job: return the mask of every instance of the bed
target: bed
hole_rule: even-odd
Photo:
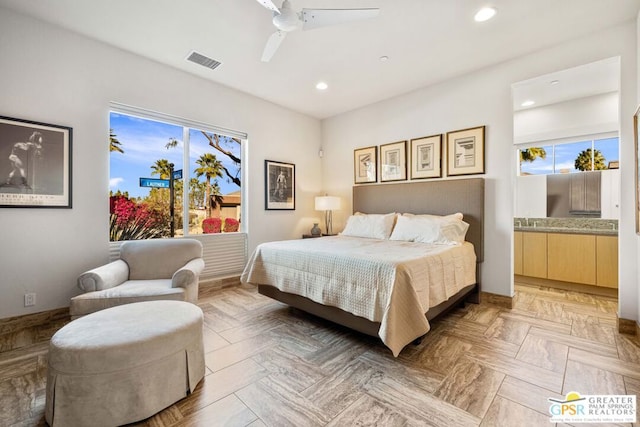
[[[353,211],[380,215],[392,212],[415,214],[448,215],[459,211],[469,225],[464,243],[452,246],[340,236],[263,243],[255,249],[241,277],[242,282],[256,284],[260,293],[307,312],[366,334],[379,337],[395,356],[408,344],[429,331],[429,322],[456,305],[466,301],[477,302],[479,290],[479,266],[483,258],[484,182],[482,178],[463,179],[379,185],[362,185],[353,187]],[[452,286],[448,280],[443,284],[442,277],[454,278]]]

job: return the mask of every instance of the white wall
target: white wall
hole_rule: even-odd
[[[620,169],[608,169],[601,171],[601,218],[606,219],[619,219],[620,215]]]
[[[517,176],[515,186],[515,206],[514,217],[531,218],[543,218],[547,217],[547,175],[531,175],[529,176]]]
[[[313,197],[321,193],[321,159],[316,155],[321,142],[320,122],[246,94],[213,83],[0,8],[0,115],[73,127],[73,209],[36,209],[10,208],[0,209],[2,232],[0,243],[0,318],[68,306],[70,297],[76,294],[76,279],[79,273],[108,261],[108,185],[109,171],[107,143],[109,131],[108,108],[110,100],[249,133],[249,153],[244,165],[249,180],[243,183],[248,199],[249,252],[262,241],[299,237],[311,228],[313,219],[320,217],[313,207]],[[264,211],[264,163],[265,159],[296,163],[297,194],[296,211]],[[38,304],[34,307],[23,308],[23,293],[36,292]]]
[[[537,142],[609,132],[618,131],[619,104],[619,92],[610,93],[597,95],[514,112],[514,144]]]
[[[324,187],[332,194],[340,195],[349,201],[353,179],[353,149],[482,125],[486,125],[485,261],[480,275],[483,291],[512,296],[513,288],[512,259],[513,218],[516,153],[513,147],[513,115],[510,88],[512,83],[556,71],[615,56],[621,55],[621,147],[622,199],[620,253],[620,283],[621,317],[634,320],[638,314],[637,303],[636,243],[633,218],[633,140],[631,120],[636,100],[636,30],[635,21],[628,24],[522,57],[401,96],[325,120],[322,127],[325,156],[323,160]],[[340,229],[349,213],[349,205],[334,218],[336,229]]]

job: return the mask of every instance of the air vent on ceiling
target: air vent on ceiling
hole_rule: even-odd
[[[192,51],[186,59],[190,61],[203,66],[211,69],[215,69],[222,64],[220,62],[205,56],[197,52]]]

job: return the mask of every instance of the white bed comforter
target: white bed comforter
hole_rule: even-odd
[[[476,258],[472,244],[466,243],[460,246],[433,245],[422,243],[369,239],[340,236],[294,240],[264,243],[258,246],[252,255],[241,277],[243,283],[272,285],[281,291],[303,296],[322,304],[336,307],[353,314],[381,324],[379,335],[384,344],[397,356],[404,346],[428,332],[430,327],[424,314],[429,308],[446,300],[464,287],[475,283]]]

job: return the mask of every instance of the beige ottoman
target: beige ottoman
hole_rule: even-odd
[[[203,377],[205,372],[202,333],[203,314],[200,308],[191,303],[179,301],[152,301],[122,305],[93,313],[71,322],[55,333],[51,340],[48,359],[45,419],[52,426],[118,426],[147,418],[187,396]]]

